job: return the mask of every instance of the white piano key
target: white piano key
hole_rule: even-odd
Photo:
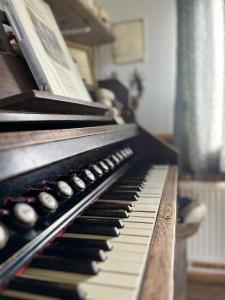
[[[136,217],[151,218],[155,218],[157,214],[156,212],[144,212],[140,211],[142,212],[136,211],[132,211],[130,215],[132,217]]]
[[[147,237],[137,236],[123,235],[122,233],[120,236],[116,237],[106,236],[96,235],[82,234],[66,233],[65,232],[64,237],[71,238],[89,239],[92,240],[107,240],[111,242],[112,243],[128,243],[141,244],[145,245],[148,243],[148,239]]]
[[[136,222],[142,223],[146,223],[153,224],[154,218],[139,217],[131,216],[127,219],[126,218],[126,222],[131,222],[138,223]]]
[[[124,228],[120,230],[121,234],[123,234],[135,236],[144,236],[149,237],[152,233],[152,229],[142,229],[132,228],[128,228],[126,225]]]
[[[132,300],[136,293],[135,294],[135,290],[131,289],[118,288],[117,286],[116,290],[114,287],[94,285],[85,285],[85,284],[81,286],[87,293],[87,300]]]
[[[133,252],[142,253],[146,253],[147,249],[146,245],[141,244],[127,243],[114,243],[113,245],[113,249],[112,251],[116,250],[117,251],[122,251]]]
[[[134,262],[142,263],[144,261],[145,253],[141,252],[133,252],[129,251],[126,249],[125,251],[121,250],[115,250],[115,246],[113,250],[113,251],[108,252],[107,255],[107,259],[114,260],[121,260],[122,257],[123,261]]]
[[[149,240],[149,238],[145,236],[129,235],[128,235],[121,233],[122,234],[118,237],[111,240],[110,241],[112,244],[117,243],[129,243],[138,244],[147,245]]]
[[[98,263],[98,266],[101,268],[99,269],[104,271],[111,272],[125,273],[133,275],[137,275],[141,274],[141,269],[142,271],[143,266],[141,263],[126,261],[124,261],[122,255],[120,259],[121,260],[117,260],[107,259],[107,261]]]
[[[139,200],[144,199],[155,199],[153,198],[158,199],[159,202],[161,198],[161,194],[150,193],[146,194],[148,193],[142,193],[141,195],[140,193],[140,197]]]
[[[146,205],[136,205],[132,208],[132,212],[150,212],[154,213],[158,211],[158,204],[157,206],[155,205],[156,206]]]
[[[153,229],[153,224],[149,223],[143,223],[135,222],[131,222],[123,221],[125,228],[130,228],[143,229],[150,230],[148,229]]]
[[[102,271],[97,274],[93,276],[89,275],[84,275],[76,273],[67,272],[35,268],[28,268],[22,277],[36,278],[37,279],[61,283],[73,284],[73,285],[82,283],[89,284],[95,284],[118,287],[131,288],[137,288],[138,275],[132,275],[113,272],[108,272]]]
[[[150,204],[154,204],[160,202],[161,197],[141,197],[143,196],[139,197],[137,202],[133,202],[134,204],[137,203],[141,203],[142,201]]]

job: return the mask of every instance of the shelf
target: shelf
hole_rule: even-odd
[[[83,4],[80,0],[47,0],[52,9],[60,28],[62,31],[66,39],[90,46],[98,46],[103,44],[112,43],[114,40],[112,33],[107,27],[104,22],[97,18],[90,9]],[[72,35],[65,35],[65,31],[80,30],[90,29],[90,31],[80,33],[76,32],[76,34]]]
[[[110,118],[110,113],[109,108],[100,103],[83,101],[78,99],[76,99],[60,96],[53,95],[46,92],[35,90],[30,90],[19,94],[4,98],[0,100],[0,108],[6,110],[24,111],[28,112],[49,113],[69,114],[86,115],[96,115],[101,116],[108,115]]]

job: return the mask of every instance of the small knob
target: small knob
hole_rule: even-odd
[[[109,171],[109,167],[107,166],[105,162],[101,161],[100,160],[99,164],[101,168],[102,168],[105,173]]]
[[[130,147],[126,147],[128,148],[125,148],[125,150],[127,154],[128,157],[132,156],[134,152],[133,151]]]
[[[61,176],[61,180],[64,181],[68,182],[68,184],[72,186],[72,188],[76,190],[77,191],[82,191],[86,189],[86,185],[84,181],[78,176],[76,174],[72,174],[72,175]]]
[[[69,184],[64,181],[58,181],[57,184],[58,189],[61,193],[62,194],[66,196],[67,197],[71,197],[73,194],[73,190],[70,186]]]
[[[124,159],[122,155],[121,155],[119,151],[118,150],[115,154],[121,163],[122,161],[123,163]]]
[[[47,182],[47,185],[51,188],[53,193],[57,198],[58,199],[66,199],[71,198],[73,194],[73,190],[69,184],[66,181],[60,180],[57,182]]]
[[[72,179],[73,185],[77,190],[81,191],[85,190],[86,186],[85,182],[79,177],[75,174],[75,175],[72,176]]]
[[[105,161],[104,162],[108,165],[111,170],[115,168],[115,164],[113,163],[111,159],[107,158],[103,160]]]
[[[9,238],[9,232],[5,225],[4,226],[1,222],[0,225],[0,249],[3,249],[7,243]]]
[[[26,203],[16,203],[13,207],[12,211],[13,211],[14,216],[15,216],[17,221],[23,225],[28,226],[33,226],[36,222],[38,217],[36,213],[36,212],[32,206]]]
[[[43,212],[51,212],[55,211],[58,207],[58,203],[54,196],[47,192],[44,192],[44,191],[40,193],[36,196],[36,199],[41,209],[45,211]]]
[[[127,158],[127,156],[125,152],[124,153],[124,149],[120,150],[119,152],[122,156],[125,161]]]
[[[116,164],[117,165],[121,164],[120,163],[120,161],[118,157],[114,154],[113,153],[111,157],[112,159]]]
[[[84,177],[87,181],[92,183],[93,182],[96,180],[95,175],[88,169],[86,169],[82,172],[84,172]]]
[[[103,175],[103,171],[102,170],[98,165],[95,164],[90,167],[93,172],[98,176],[99,176],[99,177]]]

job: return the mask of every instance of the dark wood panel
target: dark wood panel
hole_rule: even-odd
[[[138,132],[136,126],[129,125],[119,126],[113,125],[111,126],[102,126],[89,128],[57,130],[30,132],[18,132],[1,134],[0,139],[1,143],[0,144],[0,167],[1,171],[0,176],[0,180],[5,180],[10,178],[45,166],[81,153],[109,145],[111,145],[135,137]]]
[[[2,150],[25,147],[46,143],[55,142],[64,140],[73,139],[89,136],[102,137],[106,134],[110,137],[110,134],[113,143],[113,136],[116,137],[116,135],[126,138],[126,133],[131,132],[134,137],[137,133],[137,126],[134,124],[124,125],[110,125],[95,127],[76,128],[66,129],[46,130],[28,131],[18,132],[0,133],[0,151]]]
[[[142,160],[146,159],[150,161],[154,164],[178,164],[179,154],[176,148],[155,136],[141,127],[139,127],[140,131],[140,133],[137,139],[134,143],[133,146],[137,153],[141,153]]]
[[[171,166],[169,169],[168,175],[161,202],[160,208],[152,241],[149,251],[144,278],[139,300],[173,300],[173,285],[174,263],[175,230],[176,222],[176,211],[177,189],[177,180],[178,170],[176,166]]]
[[[37,89],[37,86],[33,77],[28,67],[24,58],[1,52],[0,53],[0,66],[1,70],[0,75],[0,106],[5,104],[3,98],[18,94],[24,91],[33,89]]]

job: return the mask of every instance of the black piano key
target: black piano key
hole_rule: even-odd
[[[52,282],[26,278],[19,278],[19,277],[14,279],[14,280],[10,282],[9,287],[10,290],[14,290],[28,292],[32,293],[36,295],[40,295],[41,300],[41,296],[60,297],[61,299],[70,300],[81,300],[85,299],[85,293],[80,287],[75,285],[61,284]]]
[[[116,184],[118,185],[114,185],[112,188],[114,191],[114,189],[117,190],[133,190],[138,192],[142,191],[143,188],[141,186],[129,185],[124,185]]]
[[[105,195],[109,195],[107,194],[113,195],[111,194],[115,195],[113,194],[118,195],[136,195],[138,197],[140,196],[139,192],[136,190],[132,189],[128,190],[127,188],[127,190],[121,189],[112,189],[114,188],[111,189],[104,194]]]
[[[98,209],[90,208],[86,210],[83,215],[92,216],[106,217],[121,218],[127,218],[129,217],[129,213],[127,211],[118,209],[119,210],[115,210],[109,209],[110,210],[104,209]]]
[[[138,183],[129,181],[123,181],[125,182],[120,182],[121,186],[132,186],[134,188],[141,189],[141,191],[144,187],[144,183],[143,181]]]
[[[107,194],[103,194],[101,198],[105,200],[105,199],[116,200],[133,201],[137,201],[139,197],[137,195],[133,194],[125,194],[127,193],[122,194],[118,193],[119,194],[113,193],[105,193]]]
[[[120,233],[117,227],[107,227],[96,225],[84,225],[74,224],[67,228],[67,232],[72,233],[90,234],[99,235],[103,235],[115,237],[119,236]]]
[[[122,201],[124,200],[122,200],[118,201],[120,200],[115,200],[115,201],[112,199],[101,199],[103,200],[98,200],[98,203],[105,203],[115,205],[113,204],[120,205],[129,205],[131,207],[131,211],[133,206],[134,208],[135,204],[133,202],[135,201],[129,202],[131,201],[127,202],[129,204],[125,204],[127,200]]]
[[[130,205],[126,204],[122,204],[116,203],[112,204],[103,202],[96,202],[93,207],[95,209],[120,209],[128,211],[126,212],[130,212],[132,211],[132,207]]]
[[[43,255],[50,256],[69,257],[69,258],[82,259],[98,261],[105,261],[107,257],[105,253],[102,249],[94,248],[91,247],[89,248],[82,247],[82,248],[70,246],[54,245],[54,244],[46,248],[42,253]]]
[[[128,180],[133,181],[139,182],[137,181],[141,182],[146,180],[147,176],[146,175],[144,176],[126,176],[123,180],[122,178],[122,182],[124,180],[130,181]]]
[[[123,195],[130,196],[135,196],[139,197],[140,196],[139,192],[136,191],[118,190],[111,189],[105,193],[104,192],[104,196],[107,195],[113,195],[120,196],[122,197]]]
[[[84,260],[74,259],[62,257],[40,256],[35,258],[34,258],[32,262],[30,263],[30,267],[37,268],[45,269],[49,269],[67,272],[86,274],[93,275],[97,274],[99,271],[99,269],[94,261],[88,260]]]
[[[108,251],[112,250],[113,247],[109,241],[99,240],[84,239],[74,238],[58,237],[54,242],[54,244],[58,245],[62,245],[77,247],[91,247],[101,249],[105,251]]]
[[[123,228],[124,226],[123,222],[120,219],[116,218],[113,219],[113,218],[108,219],[93,217],[82,216],[75,220],[75,224],[87,224],[91,225],[91,224],[95,225],[108,226],[114,226],[118,228]]]
[[[143,179],[126,178],[123,179],[119,181],[120,184],[125,183],[136,184],[134,185],[144,184],[146,180],[146,179],[143,178]]]
[[[5,295],[0,295],[0,299],[3,300],[21,300],[21,298],[16,298],[13,296],[14,297]]]

